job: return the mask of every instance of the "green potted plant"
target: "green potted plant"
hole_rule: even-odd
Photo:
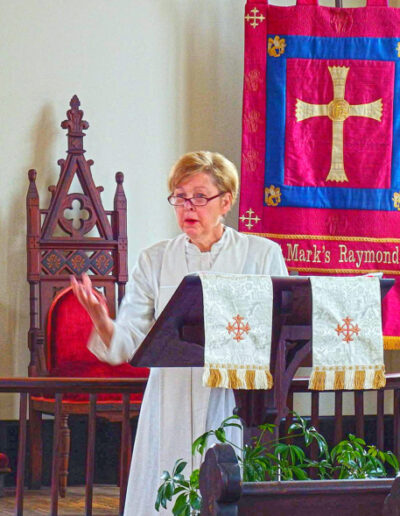
[[[399,471],[399,463],[395,455],[389,451],[384,452],[371,445],[367,445],[364,440],[351,434],[330,450],[326,440],[317,430],[298,415],[294,413],[294,421],[288,429],[288,434],[276,440],[268,441],[264,439],[266,433],[273,433],[276,425],[270,424],[261,425],[259,436],[253,440],[253,444],[240,447],[226,439],[226,429],[230,427],[242,428],[236,415],[223,420],[219,428],[205,433],[195,440],[192,446],[192,453],[204,454],[209,438],[213,436],[221,443],[230,444],[235,450],[242,472],[243,482],[262,482],[266,480],[309,480],[311,470],[315,470],[319,479],[357,479],[382,478],[387,476],[387,465],[396,473]],[[196,516],[200,514],[202,500],[199,490],[199,469],[194,470],[188,479],[183,473],[187,463],[178,458],[171,473],[164,471],[155,504],[156,511],[173,501],[172,513],[176,516]],[[312,443],[316,443],[319,450],[319,460],[309,459],[309,451]]]

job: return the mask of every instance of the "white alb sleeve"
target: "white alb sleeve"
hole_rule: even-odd
[[[127,284],[125,296],[121,303],[117,317],[114,323],[114,332],[109,348],[104,344],[98,335],[94,332],[89,340],[88,345],[89,350],[100,360],[115,365],[130,361],[139,346],[147,334],[154,322],[154,301],[155,297],[154,290],[154,281],[152,281],[152,269],[151,264],[146,252],[142,252]]]

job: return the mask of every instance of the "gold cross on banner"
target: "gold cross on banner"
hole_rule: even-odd
[[[255,213],[251,208],[244,213],[240,218],[240,219],[243,223],[247,222],[247,224],[245,224],[248,229],[251,229],[257,222],[261,220]]]
[[[382,102],[382,98],[370,103],[355,105],[350,105],[345,99],[345,88],[347,77],[350,67],[342,66],[328,66],[329,71],[333,82],[334,96],[333,100],[328,104],[311,104],[296,98],[296,121],[300,122],[312,117],[323,116],[327,116],[332,120],[333,126],[331,165],[326,181],[330,181],[343,182],[348,180],[344,167],[343,152],[343,128],[345,120],[351,116],[365,117],[381,121],[383,107]]]
[[[246,14],[245,19],[253,28],[255,28],[266,19],[264,15],[261,14],[259,10],[255,7],[249,12],[252,14]]]

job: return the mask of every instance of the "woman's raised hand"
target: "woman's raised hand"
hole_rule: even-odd
[[[105,304],[93,293],[92,282],[87,274],[83,273],[81,282],[78,282],[74,276],[71,276],[71,283],[72,289],[78,300],[88,313],[98,334],[106,346],[109,346],[114,330],[114,326],[112,321],[108,314]]]

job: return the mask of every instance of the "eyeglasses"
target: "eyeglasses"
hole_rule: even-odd
[[[174,206],[184,206],[187,201],[193,206],[204,206],[208,204],[208,202],[226,193],[227,192],[221,192],[214,196],[208,198],[202,196],[187,198],[180,196],[171,195],[167,198],[169,203]]]

